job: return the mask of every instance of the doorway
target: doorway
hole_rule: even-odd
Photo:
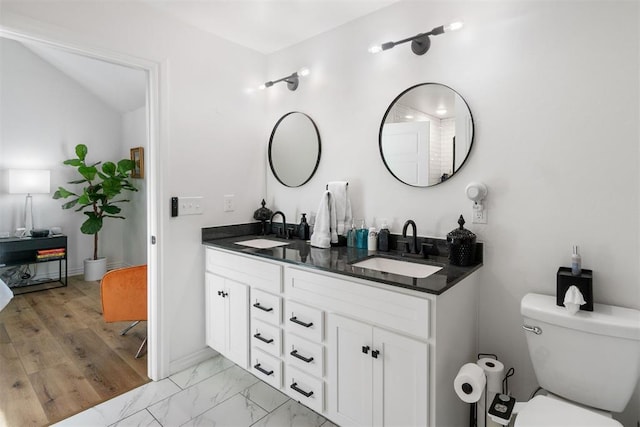
[[[144,179],[134,180],[141,196],[135,202],[137,206],[134,211],[144,210],[142,216],[134,215],[131,224],[121,225],[119,232],[128,237],[119,243],[110,243],[112,247],[106,249],[121,256],[110,263],[111,268],[122,266],[145,263],[149,266],[148,285],[148,317],[147,334],[149,341],[147,356],[147,376],[154,380],[160,379],[162,370],[159,365],[159,339],[157,315],[157,248],[154,244],[158,221],[158,216],[156,206],[158,183],[157,177],[158,151],[158,64],[134,58],[114,55],[48,41],[0,27],[0,41],[10,41],[22,46],[30,45],[32,49],[27,48],[25,55],[40,56],[41,60],[48,62],[44,57],[47,53],[36,54],[35,49],[57,56],[77,57],[80,63],[101,63],[109,68],[118,67],[143,74],[143,106],[124,113],[121,130],[130,134],[122,136],[120,147],[89,147],[98,154],[106,156],[109,150],[119,152],[119,158],[128,156],[130,148],[144,147]],[[16,209],[6,207],[16,203],[7,199],[0,203],[3,207],[0,213],[0,231],[13,227]],[[19,150],[8,149],[4,144],[5,139],[0,139],[0,169],[5,169],[11,166],[6,163],[19,157],[11,154]],[[80,135],[88,130],[79,130],[76,135],[68,134],[66,140],[58,142],[57,146],[46,146],[51,151],[60,150],[63,143],[73,146],[77,143],[86,143]],[[39,220],[44,220],[52,202],[56,213],[61,211],[59,202],[42,197],[41,206],[33,207],[36,212],[41,208]],[[78,226],[69,225],[68,230],[62,229],[67,234],[80,234]],[[54,67],[62,74],[73,80],[72,76],[62,70],[67,64],[60,63]],[[38,118],[34,115],[31,121],[22,124],[26,127],[38,125]],[[35,156],[23,145],[22,150],[26,158],[33,160]],[[74,266],[69,265],[70,274],[80,274],[76,259]],[[131,141],[139,140],[141,132],[144,136],[144,142],[132,145]],[[24,86],[20,90],[31,91],[32,86]],[[52,172],[52,194],[55,189],[54,176]],[[70,239],[68,246],[71,253],[74,242]],[[66,158],[56,158],[55,163],[60,163]],[[76,244],[82,239],[89,236],[78,236]],[[97,73],[90,70],[89,74],[95,77]],[[71,212],[65,212],[60,214],[68,217]],[[8,196],[2,192],[0,198]],[[97,134],[101,129],[93,129]]]

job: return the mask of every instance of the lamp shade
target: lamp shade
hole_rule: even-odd
[[[50,193],[50,170],[35,170],[9,169],[8,173],[9,193],[12,194],[27,194]]]

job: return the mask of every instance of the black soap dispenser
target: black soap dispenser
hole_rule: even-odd
[[[298,228],[299,238],[306,241],[310,239],[310,228],[306,218],[306,213],[302,213],[301,215],[302,215],[301,221]]]

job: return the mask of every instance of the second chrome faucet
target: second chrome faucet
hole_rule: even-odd
[[[406,239],[407,235],[407,230],[410,225],[412,226],[413,236],[412,241],[405,241],[405,252],[419,254],[419,251],[417,241],[417,230],[416,223],[412,220],[407,220],[403,227],[402,233],[402,237]],[[413,243],[413,250],[411,247],[411,243]]]
[[[419,246],[418,241],[416,223],[412,220],[407,220],[403,226],[402,235],[403,240],[398,240],[398,249],[400,249],[400,245],[404,244],[402,256],[406,256],[427,258],[431,255],[439,255],[439,251],[435,244],[427,243],[424,238]],[[407,230],[411,225],[413,234],[411,239],[407,239]]]
[[[276,215],[281,215],[282,219],[282,232],[276,232],[276,236],[278,237],[282,237],[286,239],[289,239],[289,233],[287,229],[285,216],[283,212],[279,211],[275,211],[271,216],[270,220],[272,227],[272,231],[273,229],[273,220]]]

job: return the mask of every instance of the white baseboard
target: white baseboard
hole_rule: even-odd
[[[176,360],[170,362],[169,367],[170,376],[171,375],[186,369],[194,366],[219,354],[219,353],[209,347],[205,347],[205,348]]]

